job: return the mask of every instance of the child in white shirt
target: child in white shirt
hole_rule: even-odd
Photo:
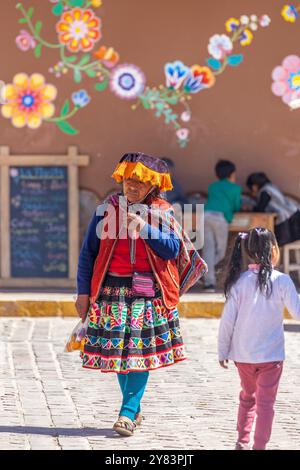
[[[285,357],[284,346],[283,313],[285,306],[294,318],[300,320],[300,301],[295,287],[290,277],[274,269],[279,260],[279,249],[274,234],[267,229],[257,228],[238,234],[230,262],[228,276],[225,282],[225,289],[226,301],[219,328],[218,345],[220,366],[226,369],[228,360],[234,361],[240,377],[242,390],[240,394],[240,401],[237,420],[238,440],[236,444],[236,450],[249,450],[250,433],[256,416],[256,423],[253,449],[265,449],[270,438],[274,413],[274,406]],[[250,261],[247,271],[243,271],[244,254]]]

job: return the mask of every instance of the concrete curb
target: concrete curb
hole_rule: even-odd
[[[0,317],[77,317],[77,313],[75,308],[74,301],[77,294],[57,293],[0,293]],[[225,300],[223,294],[185,294],[181,299],[179,306],[180,316],[188,318],[219,318],[222,312]],[[287,311],[285,311],[285,318],[291,318]]]

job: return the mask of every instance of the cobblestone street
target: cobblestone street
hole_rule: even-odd
[[[110,430],[118,412],[121,397],[115,374],[102,374],[96,371],[82,369],[78,353],[64,353],[64,343],[77,320],[73,318],[0,318],[0,369],[0,449],[147,449],[233,449],[236,437],[235,426],[239,386],[237,374],[233,364],[227,372],[219,367],[216,352],[217,329],[219,321],[214,319],[181,319],[182,332],[190,359],[173,367],[152,372],[143,402],[143,411],[146,418],[142,427],[137,430],[132,438],[122,438]],[[300,377],[299,373],[300,355],[300,325],[289,321],[286,324],[286,361],[277,401],[274,427],[269,449],[300,449]]]

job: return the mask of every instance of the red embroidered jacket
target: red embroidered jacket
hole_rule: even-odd
[[[176,259],[178,252],[177,248],[173,259],[165,259],[159,256],[159,248],[156,252],[142,237],[141,242],[144,244],[153,273],[160,287],[164,304],[169,309],[173,308],[179,303],[179,276]],[[110,264],[118,238],[114,238],[102,238],[99,244],[99,250],[94,262],[92,276],[90,284],[90,302],[94,302],[97,298]],[[158,198],[151,203],[152,207],[165,211],[169,210],[173,207],[167,201]],[[119,218],[118,215],[119,207],[116,208],[117,214],[116,218],[117,232],[119,232],[118,222]],[[175,235],[175,240],[179,246],[179,241]]]
[[[172,229],[169,233],[167,239],[161,238],[162,233],[159,229],[155,228],[160,234],[158,238],[150,238],[146,241],[142,239],[152,270],[161,290],[164,303],[167,308],[172,308],[176,306],[179,300],[179,296],[185,293],[202,276],[207,272],[207,266],[185,233],[172,215],[172,207],[167,201],[158,198],[151,202],[151,207],[160,211],[167,225],[172,224]],[[92,303],[96,300],[109,266],[113,253],[118,238],[102,238],[101,243],[96,234],[96,226],[103,218],[94,214],[80,252],[77,276],[77,294],[88,294]],[[108,203],[112,204],[118,212],[118,194],[109,197]],[[152,230],[152,226],[147,224],[141,232],[146,231]],[[118,225],[118,215],[115,223]],[[120,233],[117,227],[116,233]]]

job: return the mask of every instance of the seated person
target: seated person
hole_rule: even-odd
[[[246,183],[252,194],[256,199],[256,204],[253,209],[256,212],[272,212],[277,214],[275,222],[275,233],[279,247],[300,239],[300,212],[297,204],[283,194],[269,179],[264,172],[257,172],[249,175]]]
[[[209,185],[208,190],[208,199],[204,209],[204,239],[203,256],[208,266],[208,272],[204,279],[206,291],[214,291],[216,284],[215,267],[225,256],[227,245],[229,229],[229,224],[233,221],[234,212],[239,212],[241,205],[241,187],[236,182],[236,167],[231,161],[221,160],[216,164],[215,171],[218,180]]]

